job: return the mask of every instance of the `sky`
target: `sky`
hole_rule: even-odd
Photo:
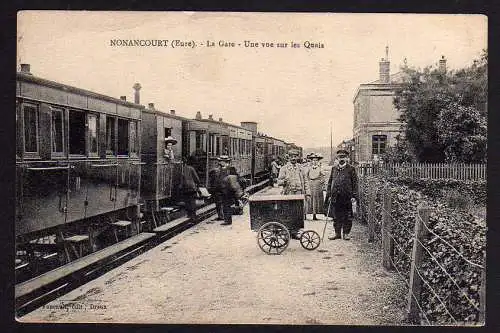
[[[358,86],[378,79],[378,64],[388,45],[391,74],[398,71],[406,57],[409,66],[420,68],[436,64],[442,55],[446,56],[448,69],[457,69],[470,65],[487,47],[487,17],[481,15],[407,14],[265,13],[152,12],[28,11],[18,12],[18,41],[17,64],[29,63],[33,75],[115,97],[126,95],[128,101],[133,101],[133,84],[138,81],[141,85],[141,104],[154,103],[156,109],[167,112],[174,108],[178,114],[192,119],[199,110],[205,119],[210,113],[214,117],[237,125],[242,121],[256,121],[260,132],[309,148],[330,146],[330,126],[332,126],[334,144],[352,137],[353,115],[353,98]],[[169,40],[169,47],[111,46],[111,39],[154,39]],[[197,47],[172,47],[171,40],[194,41]],[[305,41],[322,44],[323,48],[304,48]],[[244,47],[244,41],[258,42],[259,48]],[[235,47],[218,47],[219,41],[235,43]],[[289,43],[285,49],[276,47],[278,42]],[[261,47],[264,42],[274,43],[274,47]],[[217,46],[207,47],[207,41],[212,41]],[[290,48],[293,41],[300,48]]]

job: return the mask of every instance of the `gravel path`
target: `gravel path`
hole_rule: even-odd
[[[21,318],[22,321],[39,322],[198,323],[302,324],[387,325],[396,325],[402,322],[404,297],[402,283],[394,273],[386,273],[381,266],[379,245],[366,243],[366,227],[355,222],[351,240],[324,241],[316,251],[305,251],[298,241],[292,240],[288,248],[280,255],[266,255],[257,246],[255,233],[249,230],[248,207],[244,215],[235,217],[231,227],[220,226],[219,222],[203,223],[167,241],[116,269]],[[306,221],[306,229],[313,229],[322,235],[324,221]]]

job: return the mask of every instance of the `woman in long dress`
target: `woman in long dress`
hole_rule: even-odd
[[[323,186],[324,188],[325,175],[321,167],[319,162],[323,157],[318,154],[312,154],[310,157],[311,161],[311,165],[308,169],[306,175],[309,182],[311,194],[311,202],[308,208],[308,213],[313,214],[313,220],[317,220],[317,214],[324,214],[323,203]]]

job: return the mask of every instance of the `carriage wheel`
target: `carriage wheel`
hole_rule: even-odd
[[[318,233],[312,230],[307,230],[302,233],[300,237],[300,241],[301,245],[304,249],[310,250],[314,250],[319,246],[321,241],[320,237]]]
[[[283,252],[287,247],[289,243],[290,239],[290,234],[287,228],[283,224],[276,222],[268,222],[259,229],[257,233],[257,242],[260,249],[264,252],[268,254],[279,254]]]

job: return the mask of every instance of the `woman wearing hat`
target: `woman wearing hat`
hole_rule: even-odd
[[[316,214],[323,214],[323,198],[324,174],[322,170],[319,162],[323,157],[318,154],[313,153],[308,155],[308,157],[311,161],[311,165],[306,172],[306,176],[308,180],[311,194],[311,198],[308,213],[313,215],[313,220],[317,220]]]
[[[171,136],[167,136],[169,137],[165,138],[165,144],[166,148],[164,150],[164,156],[167,160],[168,161],[172,161],[175,159],[173,149],[173,144],[174,146],[177,142],[178,141]]]

